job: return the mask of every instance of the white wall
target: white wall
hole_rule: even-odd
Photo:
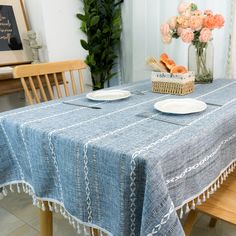
[[[76,13],[83,12],[83,6],[82,1],[76,0],[49,0],[25,0],[26,9],[29,17],[29,21],[33,30],[39,35],[39,41],[41,41],[43,46],[41,57],[42,61],[58,61],[74,59],[80,59],[85,60],[87,53],[80,44],[80,40],[87,37],[81,32],[80,27],[80,21],[76,18]],[[86,83],[91,83],[90,79],[89,70],[84,71]]]
[[[81,47],[80,43],[80,39],[86,37],[80,30],[80,23],[75,14],[82,10],[82,1],[74,0],[49,0],[51,1],[43,0],[25,0],[26,9],[29,17],[29,21],[33,30],[36,31],[44,47],[45,53],[45,58],[50,61],[54,61],[72,59],[85,59],[86,55],[86,51]]]
[[[82,1],[74,0],[59,0],[61,1],[55,0],[46,1],[48,0],[43,0],[43,8],[44,18],[46,25],[45,29],[45,33],[47,41],[48,55],[49,60],[52,61],[70,59],[85,59],[87,53],[82,48],[80,44],[80,39],[86,36],[81,32],[80,27],[80,21],[76,17],[76,13],[82,10]]]
[[[25,0],[24,3],[30,29],[34,29],[37,33],[37,36],[38,40],[42,45],[42,49],[40,49],[40,57],[41,61],[48,61],[48,56],[46,39],[45,30],[45,24],[42,7],[42,0],[33,0],[35,1],[29,0]]]

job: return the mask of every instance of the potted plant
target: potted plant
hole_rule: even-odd
[[[77,16],[81,22],[81,30],[85,33],[87,37],[87,41],[83,40],[80,41],[83,48],[88,51],[88,55],[85,62],[87,63],[90,68],[92,80],[93,88],[95,90],[104,88],[105,82],[107,81],[109,87],[109,81],[116,73],[112,72],[112,69],[116,63],[118,55],[118,47],[120,43],[121,29],[121,3],[124,1],[110,0],[83,0],[84,8],[83,6],[84,14],[78,13]]]

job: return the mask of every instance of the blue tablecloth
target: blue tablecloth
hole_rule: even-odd
[[[7,112],[0,114],[0,185],[3,189],[3,194],[7,195],[7,188],[16,185],[19,191],[23,190],[31,194],[35,205],[44,208],[43,200],[53,202],[49,206],[51,210],[60,208],[61,212],[79,231],[83,229],[83,225],[92,226],[101,230],[106,234],[118,236],[159,235],[184,235],[176,210],[181,208],[180,215],[189,211],[189,202],[196,198],[192,206],[199,204],[212,194],[224,180],[229,172],[235,167],[236,151],[236,80],[215,80],[213,84],[197,85],[195,92],[184,97],[195,98],[216,105],[209,105],[205,112],[189,115],[182,115],[178,116],[161,114],[153,109],[154,102],[177,96],[151,93],[151,83],[147,81],[120,87],[132,91],[140,90],[147,91],[144,95],[137,95],[133,94],[130,98],[113,102],[96,102],[88,101],[84,95],[76,97],[65,98],[65,100],[80,104],[96,105],[103,108],[98,110],[62,104],[62,99]],[[148,117],[142,117],[138,115],[143,112],[151,112],[156,119]]]

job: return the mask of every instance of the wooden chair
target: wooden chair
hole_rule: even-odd
[[[45,102],[57,98],[63,97],[63,93],[66,96],[75,95],[79,92],[84,92],[84,84],[82,72],[83,69],[86,69],[86,65],[83,61],[79,60],[72,60],[74,61],[53,62],[38,64],[16,66],[13,71],[14,79],[20,79],[28,102],[31,105],[37,103]],[[49,209],[48,202],[44,202],[45,207],[45,211],[40,210],[40,236],[53,236],[53,226],[52,213]],[[100,231],[90,228],[91,235],[98,236]],[[71,95],[70,90],[66,76],[67,72],[71,85],[72,94]],[[76,86],[75,71],[77,72],[79,86]]]
[[[54,99],[63,97],[63,93],[66,96],[75,95],[79,92],[84,92],[84,84],[83,80],[82,69],[85,69],[87,66],[83,61],[79,60],[72,60],[74,61],[53,62],[38,64],[16,66],[13,71],[13,75],[15,79],[20,79],[28,102],[31,105],[35,103],[39,103],[43,101],[53,100]],[[76,84],[75,75],[74,71],[78,74],[79,82],[79,91]],[[68,72],[68,79],[71,83],[72,93],[71,95],[66,76]]]
[[[197,205],[195,210],[191,210],[184,223],[184,229],[186,236],[190,236],[191,234],[192,228],[197,218],[199,212],[201,212],[210,216],[211,216],[211,221],[210,219],[209,227],[213,227],[216,225],[217,219],[219,219],[227,222],[236,225],[236,171],[233,171],[229,176],[227,179],[220,187],[206,202],[201,205]]]

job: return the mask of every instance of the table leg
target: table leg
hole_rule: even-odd
[[[186,220],[185,221],[183,226],[184,230],[186,236],[190,236],[191,234],[192,228],[194,224],[195,223],[197,218],[198,212],[194,210],[191,210],[188,215]]]
[[[209,223],[209,227],[214,228],[216,226],[217,220],[216,218],[212,217]]]
[[[45,211],[40,210],[40,236],[53,236],[53,220],[52,213],[49,209],[48,207],[48,203],[46,202],[44,202],[45,207]]]

